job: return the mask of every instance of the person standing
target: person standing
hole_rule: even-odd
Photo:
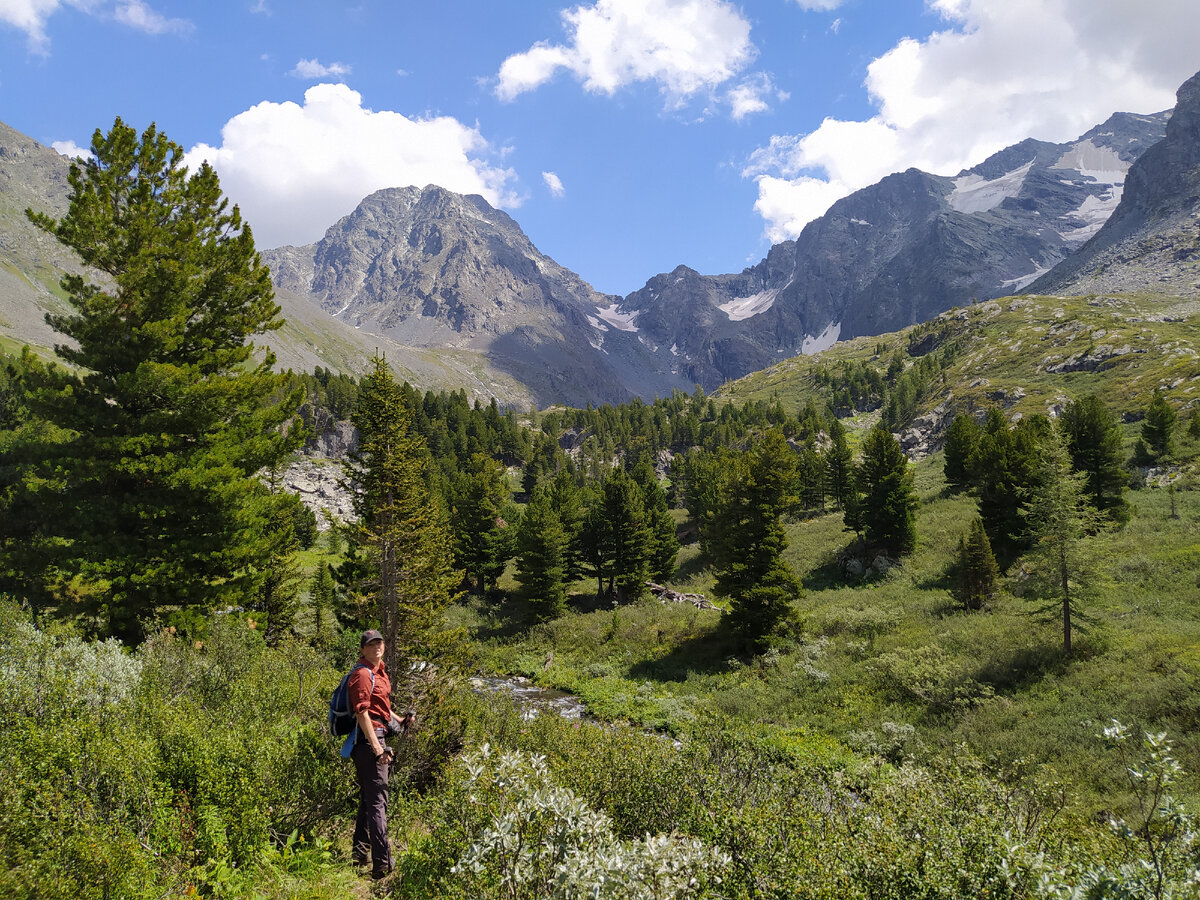
[[[355,766],[360,796],[353,837],[352,856],[356,866],[366,866],[369,853],[373,878],[382,879],[392,871],[393,863],[387,825],[388,782],[393,754],[383,741],[393,720],[391,705],[391,683],[383,661],[385,647],[382,633],[368,629],[361,636],[360,657],[351,673],[348,685],[348,698],[356,719],[351,756]]]

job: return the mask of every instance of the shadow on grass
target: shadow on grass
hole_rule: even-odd
[[[1025,691],[1048,676],[1061,676],[1078,657],[1065,655],[1060,646],[1042,645],[1012,649],[997,653],[983,663],[975,675],[975,680],[990,685],[997,693],[1009,694]]]
[[[629,668],[631,678],[656,681],[683,682],[691,674],[714,674],[728,669],[727,659],[739,653],[742,647],[718,628],[680,641],[663,657],[636,663]]]

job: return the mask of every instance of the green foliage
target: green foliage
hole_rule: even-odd
[[[1130,513],[1124,494],[1128,479],[1124,464],[1121,433],[1114,416],[1096,395],[1087,395],[1068,404],[1060,418],[1060,425],[1065,434],[1073,468],[1085,475],[1087,492],[1093,506],[1116,524],[1123,524],[1128,521]]]
[[[944,443],[944,471],[947,483],[957,490],[965,490],[971,486],[972,476],[970,461],[978,446],[982,431],[973,416],[961,413],[956,415],[947,432]]]
[[[661,900],[709,896],[721,881],[720,872],[731,862],[727,855],[708,849],[697,839],[673,835],[647,836],[631,841],[621,841],[607,815],[595,811],[571,791],[553,783],[543,757],[515,752],[493,754],[486,743],[478,752],[463,759],[465,800],[484,827],[468,836],[472,843],[450,872],[466,882],[460,889],[475,897],[542,898],[602,897],[617,900]]]
[[[361,519],[351,533],[363,555],[357,564],[357,589],[370,599],[372,614],[379,623],[386,642],[388,667],[395,673],[398,660],[411,654],[427,659],[436,657],[445,612],[460,576],[452,569],[452,543],[446,514],[427,481],[427,456],[422,440],[411,431],[411,414],[386,362],[376,356],[371,373],[362,381],[354,421],[360,435],[359,449],[346,461],[347,477],[358,486],[354,502]]]
[[[653,535],[641,491],[637,484],[623,468],[618,467],[612,470],[592,493],[580,534],[584,559],[598,583],[598,595],[608,597],[618,602],[627,602],[641,595],[648,571]]]
[[[1073,628],[1077,626],[1084,597],[1094,581],[1094,556],[1087,538],[1103,525],[1100,515],[1088,502],[1086,492],[1087,474],[1072,471],[1065,429],[1055,425],[1042,445],[1037,486],[1025,513],[1030,525],[1034,546],[1024,561],[1027,572],[1022,589],[1044,603],[1042,611],[1055,612],[1061,617],[1064,653],[1071,654]]]
[[[258,586],[272,550],[269,534],[276,499],[264,491],[255,473],[285,456],[303,436],[300,428],[281,429],[299,404],[299,394],[285,394],[269,353],[257,364],[247,338],[281,326],[268,275],[236,207],[228,210],[216,174],[206,163],[189,176],[179,147],[151,126],[140,137],[118,118],[107,135],[95,132],[91,160],[72,166],[70,208],[60,221],[28,211],[33,222],[72,249],[101,274],[101,285],[71,274],[61,281],[73,311],[49,320],[67,339],[55,351],[72,369],[42,365],[27,351],[20,380],[24,406],[47,426],[26,431],[4,447],[0,466],[21,472],[0,513],[0,571],[30,599],[54,604],[69,581],[109,633],[136,637],[146,619],[168,606],[205,608],[233,602]]]
[[[565,571],[568,537],[553,508],[550,496],[545,489],[535,489],[517,528],[517,569],[516,578],[521,587],[521,594],[539,618],[550,618],[561,614],[565,607],[566,599]]]
[[[1152,400],[1146,410],[1140,436],[1142,443],[1152,459],[1157,459],[1171,455],[1174,448],[1173,431],[1177,416],[1176,412],[1160,391],[1155,393]]]
[[[979,493],[979,510],[992,545],[1004,566],[1030,544],[1030,534],[1025,509],[1038,484],[1040,444],[1048,425],[1045,419],[1023,418],[1015,428],[1009,428],[1002,412],[994,408],[989,411],[982,435],[969,463],[974,483]]]
[[[998,589],[999,569],[992,551],[981,517],[976,517],[971,523],[968,534],[960,538],[955,570],[954,598],[964,609],[979,610],[987,607],[994,601]]]
[[[870,430],[862,445],[862,457],[855,471],[855,487],[857,495],[853,502],[854,510],[847,523],[856,523],[862,531],[869,546],[898,555],[911,552],[916,544],[915,511],[918,503],[913,491],[913,475],[899,443],[887,429],[880,425]]]
[[[781,517],[794,503],[796,457],[780,431],[768,431],[752,449],[735,460],[718,508],[714,511],[709,539],[716,576],[716,591],[731,598],[730,625],[750,643],[757,644],[772,636],[788,631],[797,619],[794,604],[801,594],[799,582],[782,557],[788,545]]]
[[[839,420],[833,418],[829,423],[829,432],[830,446],[825,455],[826,481],[828,494],[835,502],[837,509],[841,510],[850,496],[853,482],[853,473],[852,454],[847,442],[845,429]]]
[[[450,522],[455,541],[456,564],[475,580],[477,592],[482,596],[503,571],[512,553],[513,538],[504,515],[509,493],[503,467],[495,460],[485,454],[475,454],[464,471],[460,472],[454,483]]]

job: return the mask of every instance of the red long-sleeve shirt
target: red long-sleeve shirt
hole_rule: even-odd
[[[379,728],[386,728],[391,718],[391,708],[390,697],[391,689],[390,680],[382,659],[374,671],[374,683],[373,687],[370,664],[360,656],[358,667],[352,672],[348,685],[348,694],[351,707],[356,714],[366,709],[373,725]]]

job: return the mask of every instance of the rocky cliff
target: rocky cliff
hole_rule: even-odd
[[[1084,293],[1154,291],[1185,297],[1200,297],[1200,72],[1180,87],[1164,139],[1141,155],[1129,171],[1120,204],[1091,240],[1059,267],[1030,286],[1030,293]]]

